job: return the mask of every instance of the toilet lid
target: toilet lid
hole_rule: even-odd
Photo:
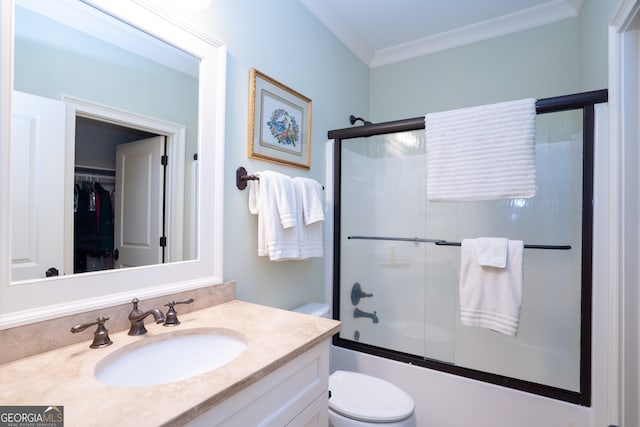
[[[361,421],[384,422],[392,422],[404,420],[412,415],[414,410],[414,403],[412,398],[405,392],[396,386],[382,379],[359,373],[344,371],[335,371],[329,378],[329,388],[331,395],[329,402],[330,409],[346,417]]]

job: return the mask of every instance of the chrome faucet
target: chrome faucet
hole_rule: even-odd
[[[355,308],[353,314],[354,318],[363,317],[367,317],[372,319],[373,323],[378,323],[379,321],[376,310],[372,312],[374,313],[369,313],[361,310],[357,308]]]
[[[148,316],[152,314],[157,324],[163,323],[165,319],[163,313],[159,309],[155,308],[150,309],[144,312],[138,308],[139,299],[135,298],[132,300],[133,308],[128,317],[131,325],[128,334],[134,336],[145,334],[147,331],[144,325],[144,319]]]

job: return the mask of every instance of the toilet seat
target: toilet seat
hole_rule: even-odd
[[[405,420],[413,415],[414,409],[413,399],[405,392],[391,383],[381,379],[360,373],[337,370],[329,378],[329,388],[331,395],[329,402],[329,408],[339,414],[351,419],[368,422],[389,423]]]

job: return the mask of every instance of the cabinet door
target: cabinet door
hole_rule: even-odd
[[[329,425],[328,414],[328,397],[326,393],[319,397],[300,414],[286,426],[289,427],[326,427]]]
[[[11,139],[12,219],[12,281],[43,278],[50,267],[56,268],[61,276],[64,272],[64,202],[65,146],[65,103],[25,93],[13,91],[12,135]]]
[[[328,385],[329,363],[329,338],[250,386],[214,407],[185,425],[189,427],[236,427],[240,426],[263,427],[304,426],[314,426],[317,421],[323,427],[328,426]]]

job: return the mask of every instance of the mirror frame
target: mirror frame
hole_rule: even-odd
[[[15,0],[1,0],[0,5],[0,91],[3,95],[0,99],[0,329],[8,328],[129,302],[134,297],[145,299],[222,283],[223,217],[224,140],[226,71],[226,45],[199,30],[178,20],[146,0],[82,0],[82,2],[101,10],[200,59],[198,102],[198,169],[197,258],[193,260],[157,265],[79,274],[11,283],[11,172],[10,168],[11,112],[13,85],[13,57]],[[81,0],[60,0],[74,3]],[[207,194],[203,197],[204,187]]]

